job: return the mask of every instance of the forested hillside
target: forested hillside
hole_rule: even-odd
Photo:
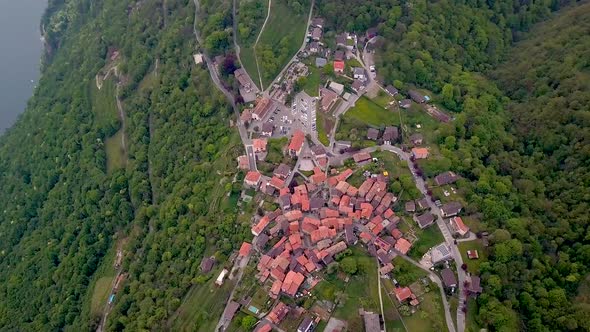
[[[161,328],[176,309],[190,287],[197,284],[196,271],[204,253],[223,259],[249,232],[237,222],[235,207],[226,202],[234,170],[234,159],[240,147],[236,133],[227,128],[231,109],[220,94],[214,93],[207,71],[194,65],[192,58],[195,47],[193,28],[195,6],[190,0],[148,0],[139,2],[130,0],[51,0],[45,20],[51,54],[43,71],[39,86],[20,120],[0,141],[0,174],[2,210],[0,224],[0,330],[40,331],[59,330],[85,331],[95,328],[99,317],[90,313],[90,301],[97,271],[118,239],[127,238],[126,256],[122,266],[130,274],[107,323],[107,330]],[[121,97],[126,116],[127,160],[122,168],[108,171],[105,143],[122,127],[113,103],[97,97],[95,76],[107,66],[118,64],[121,75]],[[105,89],[99,96],[116,98]],[[112,87],[116,78],[112,76],[105,84]],[[115,50],[119,51],[118,58],[112,56]]]
[[[589,5],[564,2],[515,3],[508,1],[479,2],[449,1],[375,1],[366,16],[364,10],[351,10],[368,6],[368,2],[321,0],[318,5],[321,15],[328,19],[328,28],[364,32],[367,27],[377,26],[382,37],[377,46],[379,76],[387,84],[393,84],[404,91],[415,86],[432,90],[437,103],[456,113],[453,123],[441,127],[437,134],[442,153],[454,170],[468,179],[467,212],[481,215],[481,224],[493,234],[491,262],[480,265],[485,292],[479,299],[478,323],[493,330],[528,330],[532,331],[589,330],[590,307],[587,303],[590,232],[588,222],[588,53],[590,49],[588,38]],[[538,26],[533,23],[551,19]],[[552,15],[558,8],[567,8]]]

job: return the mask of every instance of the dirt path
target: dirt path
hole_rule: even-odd
[[[121,122],[121,128],[122,132],[121,139],[121,147],[123,151],[124,157],[125,166],[129,165],[128,164],[128,154],[126,140],[126,114],[122,105],[121,100],[119,96],[120,92],[120,89],[122,85],[121,78],[117,64],[107,70],[106,74],[102,78],[98,73],[95,78],[97,90],[101,90],[104,83],[109,77],[111,74],[115,76],[117,80],[115,93],[116,103],[119,115]]]
[[[118,73],[117,75],[118,81],[116,87],[116,101],[120,119],[121,121],[121,128],[122,132],[121,139],[121,146],[123,150],[125,166],[129,165],[128,164],[128,154],[126,140],[126,114],[122,105],[121,98],[120,100],[119,94],[121,83]]]
[[[379,269],[379,263],[377,260],[377,275],[378,283],[379,297],[381,313],[381,317],[385,320],[384,309],[383,305],[382,292],[381,277]],[[386,332],[386,327],[384,323],[383,328],[383,332]]]
[[[256,48],[260,38],[264,30],[270,16],[271,8],[272,4],[272,0],[268,0],[268,6],[267,15],[260,31],[257,37],[253,47],[253,51],[257,69],[260,83],[260,91],[264,91],[263,83],[257,56],[256,52]]]

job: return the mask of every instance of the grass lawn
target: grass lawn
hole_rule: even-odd
[[[89,292],[92,292],[89,303],[86,303],[90,308],[91,317],[96,317],[100,316],[107,301],[113,280],[116,274],[116,272],[113,266],[116,253],[116,243],[114,243],[107,253],[103,261],[95,274],[94,283],[90,283]]]
[[[469,299],[468,302],[467,306],[466,321],[466,326],[465,331],[470,332],[477,332],[481,330],[481,327],[477,324],[476,319],[475,319],[478,313],[478,307],[477,302],[473,299]]]
[[[481,262],[487,261],[487,254],[481,240],[477,239],[472,241],[464,242],[459,242],[458,247],[464,262],[468,268],[468,272],[476,274],[480,273],[479,272]],[[479,259],[472,260],[468,258],[467,254],[467,250],[477,250],[479,254]]]
[[[318,139],[324,146],[329,146],[330,142],[327,133],[333,126],[336,121],[328,115],[321,111],[317,111],[316,114],[316,127],[317,131]]]
[[[391,261],[394,266],[394,270],[392,274],[396,280],[400,283],[401,286],[408,286],[420,278],[427,276],[427,273],[423,270],[412,264],[408,262],[401,257],[397,256]]]
[[[380,312],[379,299],[379,290],[377,280],[377,264],[374,258],[369,256],[361,249],[357,247],[352,248],[353,253],[352,257],[356,258],[360,272],[350,278],[348,284],[336,277],[328,278],[317,285],[314,289],[314,295],[320,300],[334,301],[338,298],[340,301],[333,313],[334,317],[344,320],[348,322],[348,331],[363,331],[363,322],[361,317],[358,313],[359,307],[369,311]]]
[[[432,247],[441,243],[444,242],[444,238],[438,227],[435,224],[423,230],[419,229],[419,227],[415,227],[415,233],[418,239],[413,245],[408,255],[416,260],[420,260],[423,255]]]
[[[399,117],[393,112],[382,107],[368,98],[363,96],[356,102],[355,106],[346,112],[344,116],[365,124],[378,127],[389,125],[399,125]]]
[[[403,125],[402,131],[404,140],[404,143],[409,143],[409,137],[414,133],[421,133],[424,137],[424,145],[428,145],[428,143],[434,143],[440,123],[428,115],[421,105],[416,104],[412,104],[412,107],[406,110],[401,110],[401,117]],[[422,127],[417,129],[416,125],[420,125]]]
[[[260,87],[260,80],[256,63],[254,49],[251,47],[241,47],[240,50],[240,59],[242,64],[244,68],[248,73],[252,79],[256,86]]]
[[[309,74],[306,78],[306,80],[305,84],[303,88],[305,92],[309,95],[314,97],[319,95],[319,88],[321,77],[320,69],[318,68],[313,64],[308,66],[309,70]]]
[[[118,130],[116,134],[106,139],[105,144],[106,153],[107,161],[107,172],[111,172],[117,169],[123,168],[125,164],[125,160],[124,151],[121,144],[122,134],[122,130]]]
[[[119,122],[119,116],[115,98],[116,90],[116,86],[113,79],[107,79],[103,84],[100,90],[96,87],[95,80],[91,80],[91,97],[93,110],[95,114],[95,120],[99,126],[108,126],[109,124]]]
[[[111,276],[100,277],[95,284],[91,302],[91,312],[92,316],[99,316],[101,313],[107,301],[113,280],[114,280],[114,274]]]
[[[410,171],[406,162],[399,159],[397,155],[391,152],[387,151],[377,151],[372,154],[373,157],[378,158],[379,161],[383,163],[383,168],[389,173],[389,177],[395,179],[399,178],[402,175],[406,175],[411,176],[411,171]]]
[[[426,293],[422,296],[418,311],[409,317],[404,317],[404,321],[409,331],[434,331],[438,332],[443,331],[448,331],[441,296],[439,291],[437,288],[433,288],[430,292]]]
[[[214,276],[204,284],[193,286],[184,299],[181,305],[169,321],[170,330],[177,331],[213,331],[224,309],[234,283],[227,278],[222,287],[218,287],[214,284],[216,276],[221,272],[220,268],[212,274]]]
[[[271,7],[270,16],[264,29],[260,37],[258,46],[263,45],[269,45],[274,50],[278,49],[280,44],[283,39],[285,40],[284,45],[287,49],[287,56],[284,61],[277,66],[273,72],[265,73],[261,67],[261,74],[263,77],[263,83],[266,88],[274,79],[292,57],[299,49],[305,37],[310,3],[306,1],[303,7],[301,14],[295,14],[292,9],[288,6],[286,1],[272,1]],[[261,61],[260,54],[258,54],[259,60],[259,65],[262,66]]]
[[[338,306],[334,312],[334,317],[349,321],[348,329],[352,331],[358,331],[362,330],[363,324],[361,316],[357,313],[359,308],[363,308],[366,310],[371,310],[380,311],[379,300],[379,291],[377,281],[377,268],[375,259],[367,256],[360,256],[356,259],[368,268],[363,275],[352,277],[344,290],[346,295],[346,299],[343,304]]]

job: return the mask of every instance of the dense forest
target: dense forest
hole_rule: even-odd
[[[46,32],[47,54],[40,83],[20,120],[0,140],[0,199],[3,203],[0,225],[0,330],[88,330],[96,327],[98,318],[90,312],[91,292],[101,265],[118,240],[128,238],[123,268],[130,274],[107,321],[106,330],[162,330],[188,290],[202,282],[197,276],[198,265],[204,255],[214,255],[223,261],[250,232],[225,196],[236,191],[231,182],[240,148],[238,136],[226,126],[232,110],[220,94],[214,92],[207,72],[191,60],[196,46],[192,27],[196,23],[205,39],[204,50],[215,56],[231,49],[231,1],[201,0],[196,22],[193,0],[51,0],[42,22]],[[328,29],[363,32],[374,25],[385,38],[377,45],[379,76],[403,90],[416,86],[434,91],[436,101],[455,114],[456,120],[436,132],[442,153],[452,168],[468,179],[468,212],[481,214],[482,225],[492,233],[492,256],[481,268],[485,292],[479,299],[478,323],[496,331],[590,330],[590,231],[588,223],[589,191],[590,5],[558,0],[541,2],[481,1],[316,0],[318,13],[328,19]],[[109,171],[106,142],[122,129],[122,120],[96,96],[95,76],[112,63],[113,50],[119,50],[120,94],[126,115],[127,159],[123,166]],[[203,307],[195,325],[211,318]]]
[[[0,199],[4,202],[0,222],[0,330],[89,330],[96,326],[98,317],[91,315],[89,305],[94,275],[117,239],[128,237],[124,269],[130,274],[107,324],[107,330],[133,330],[161,328],[191,286],[198,283],[196,271],[204,253],[223,259],[250,233],[236,220],[236,209],[224,202],[225,195],[234,189],[225,179],[233,177],[234,158],[241,151],[237,134],[226,129],[231,109],[221,94],[212,93],[208,72],[192,62],[195,45],[193,30],[195,7],[191,0],[172,0],[122,1],[52,0],[46,18],[51,55],[47,58],[40,83],[25,112],[16,125],[0,138]],[[126,112],[128,156],[127,166],[109,172],[104,143],[122,127],[115,110],[108,117],[95,99],[95,77],[110,60],[112,50],[118,50],[122,80],[121,97]]]
[[[454,122],[441,128],[437,134],[442,153],[454,170],[468,179],[468,213],[481,213],[482,224],[492,232],[492,261],[481,266],[485,292],[478,300],[479,306],[478,323],[494,330],[528,330],[532,331],[589,330],[590,304],[588,300],[590,232],[587,211],[589,200],[588,123],[589,97],[590,5],[565,2],[537,2],[516,4],[508,1],[478,2],[463,1],[413,2],[383,0],[370,3],[372,15],[341,9],[370,5],[366,2],[350,0],[345,2],[324,0],[317,6],[333,30],[345,29],[360,32],[375,25],[383,37],[377,46],[380,75],[384,82],[393,84],[404,91],[413,86],[429,89],[435,93],[435,101],[457,114]],[[569,5],[575,8],[561,10],[554,19],[551,12]],[[533,24],[549,18],[549,22],[537,26]],[[347,11],[349,16],[335,14]]]

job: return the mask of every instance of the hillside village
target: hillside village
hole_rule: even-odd
[[[445,318],[448,330],[455,331],[455,324],[449,318],[455,314],[464,322],[469,299],[481,293],[480,280],[471,263],[485,258],[483,246],[462,246],[473,241],[485,243],[487,234],[472,232],[462,218],[465,202],[455,185],[462,179],[447,169],[429,178],[421,166],[439,152],[428,143],[429,129],[453,119],[433,103],[427,92],[409,89],[406,96],[395,86],[381,86],[378,80],[372,54],[372,46],[379,38],[376,29],[371,29],[362,36],[341,32],[332,41],[324,37],[324,19],[314,18],[309,26],[305,46],[267,90],[262,92],[242,67],[233,72],[242,103],[238,124],[247,153],[237,158],[237,166],[242,175],[243,187],[240,204],[256,204],[258,213],[252,218],[252,241],[242,243],[230,269],[227,263],[216,262],[214,257],[204,259],[201,266],[203,273],[209,273],[217,263],[226,266],[216,278],[216,284],[222,286],[227,278],[238,280],[218,325],[218,330],[232,330],[246,317],[256,318],[254,331],[346,331],[354,331],[362,327],[366,331],[384,331],[407,320],[437,306],[443,306],[446,318],[437,315],[430,323],[443,329]],[[378,285],[373,305],[355,307],[357,320],[338,318],[340,298],[323,298],[321,289],[334,278],[346,284],[355,279],[357,266],[345,268],[357,257],[372,257],[377,280],[367,280]],[[353,125],[349,133],[339,133],[339,125],[347,129],[349,112],[361,112],[361,122]],[[371,117],[374,110],[392,121],[378,124],[362,121],[363,116]],[[401,174],[406,174],[412,188],[400,188]],[[401,120],[403,112],[410,121],[404,124]],[[225,59],[219,57],[216,61],[219,68]]]

